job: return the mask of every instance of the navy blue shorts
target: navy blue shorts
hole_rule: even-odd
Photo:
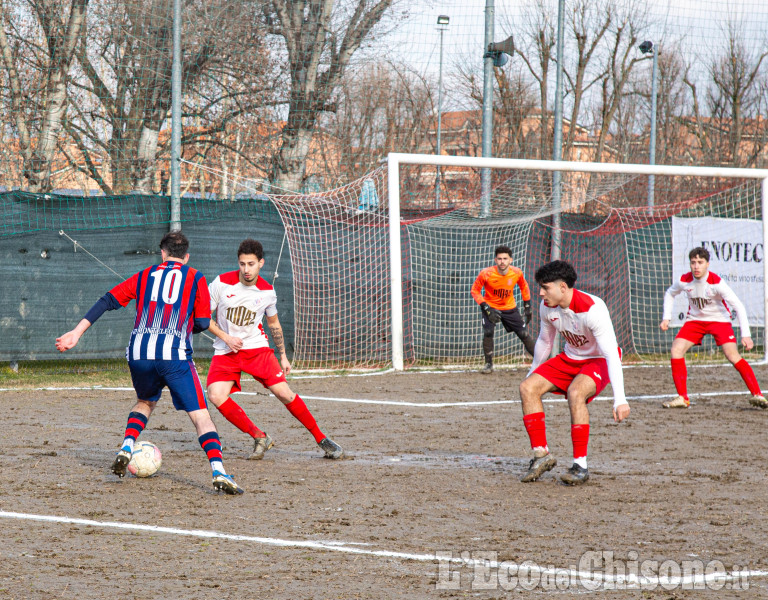
[[[138,399],[153,402],[158,401],[164,386],[168,387],[171,393],[174,407],[178,410],[189,412],[207,408],[207,403],[204,388],[200,380],[193,361],[173,360],[129,360],[128,363],[133,383]]]

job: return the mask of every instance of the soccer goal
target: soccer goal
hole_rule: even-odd
[[[745,304],[754,337],[765,360],[766,277],[764,208],[768,193],[768,170],[540,161],[491,158],[390,154],[388,158],[388,211],[390,238],[392,366],[400,370],[407,364],[480,363],[481,329],[479,311],[468,290],[481,268],[492,265],[494,246],[502,244],[512,247],[514,264],[524,270],[534,296],[538,292],[532,276],[538,266],[557,257],[573,263],[579,273],[578,287],[607,300],[624,353],[648,359],[665,357],[675,331],[661,332],[663,293],[675,277],[688,270],[687,254],[692,247],[706,246],[712,255],[711,270],[725,279]],[[439,168],[442,172],[439,198],[452,209],[412,223],[402,218],[403,193],[412,193],[413,182],[430,182]],[[497,331],[496,352],[511,362],[523,360],[523,349],[514,336]],[[679,326],[685,316],[686,302],[679,296],[672,324]],[[692,357],[704,361],[714,354],[714,347],[704,347]],[[484,193],[481,174],[484,169],[492,171],[491,184]],[[534,310],[533,334],[538,329]]]

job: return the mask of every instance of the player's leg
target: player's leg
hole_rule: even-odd
[[[304,402],[299,395],[294,393],[283,377],[283,380],[267,386],[274,395],[283,403],[286,408],[313,436],[316,442],[324,452],[326,458],[334,459],[338,459],[342,457],[344,453],[342,447],[324,434],[320,429],[315,419]]]
[[[696,344],[701,342],[703,335],[696,331],[690,322],[684,325],[673,342],[671,349],[671,370],[674,385],[678,395],[674,400],[662,403],[663,408],[688,408],[690,404],[687,388],[687,369],[685,359],[685,355],[688,350]]]
[[[274,445],[272,439],[251,420],[239,404],[229,395],[242,390],[240,381],[243,363],[247,369],[248,363],[252,356],[252,351],[244,350],[237,353],[230,353],[222,355],[215,355],[212,360],[207,379],[207,387],[208,399],[230,423],[254,439],[254,449],[248,458],[254,460],[262,459],[266,451]]]
[[[530,462],[528,470],[521,479],[522,483],[534,481],[547,471],[551,470],[558,463],[549,451],[546,437],[545,414],[543,408],[542,397],[545,393],[557,390],[557,386],[538,372],[534,372],[520,384],[520,393],[522,404],[524,426],[528,434],[532,450],[534,455]]]
[[[142,360],[128,362],[134,388],[137,395],[137,401],[129,413],[125,430],[123,442],[111,466],[111,471],[120,478],[124,477],[132,454],[135,442],[144,429],[160,397],[164,383],[156,371],[154,361]]]
[[[760,408],[768,408],[768,402],[763,395],[753,370],[749,363],[739,354],[737,343],[730,342],[720,345],[726,357],[733,365],[741,376],[752,396],[749,403]]]
[[[157,361],[170,391],[174,407],[178,410],[183,410],[187,413],[195,428],[198,436],[198,440],[209,461],[212,471],[214,488],[230,494],[242,494],[243,490],[237,485],[232,477],[225,472],[220,438],[208,411],[205,393],[193,361]]]
[[[483,368],[480,372],[484,374],[489,374],[493,372],[494,337],[495,323],[491,322],[481,310],[482,317],[483,339],[482,344],[485,363]]]
[[[589,437],[589,413],[587,405],[600,391],[593,378],[584,372],[576,376],[567,390],[567,397],[571,418],[571,432],[573,451],[573,465],[566,473],[561,476],[562,481],[570,485],[577,485],[586,482],[589,477],[587,461],[587,453]],[[608,379],[607,366],[599,372],[600,381]]]
[[[507,332],[514,332],[521,341],[529,354],[533,357],[536,340],[530,334],[518,309],[516,308],[508,311],[502,311],[502,323]]]

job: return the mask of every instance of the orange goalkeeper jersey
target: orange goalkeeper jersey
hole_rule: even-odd
[[[516,307],[516,303],[513,292],[515,285],[519,285],[523,301],[527,301],[531,299],[530,291],[521,269],[510,266],[506,275],[500,275],[496,267],[492,266],[482,270],[472,286],[471,293],[478,304],[486,302],[493,308],[500,310],[510,310]],[[482,294],[484,288],[486,295]]]

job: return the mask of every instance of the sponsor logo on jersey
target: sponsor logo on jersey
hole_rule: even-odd
[[[559,320],[559,317],[550,317],[550,321],[553,323],[558,320]]]
[[[246,327],[254,324],[256,319],[256,313],[251,311],[246,306],[240,306],[236,307],[231,307],[227,309],[226,320],[235,325],[241,327]]]
[[[236,296],[236,294],[229,294],[231,295],[226,295],[226,298],[231,298]]]
[[[692,305],[699,309],[703,309],[711,302],[708,298],[692,297],[689,300]]]
[[[575,347],[580,347],[588,343],[588,339],[586,336],[578,334],[573,333],[569,331],[563,330],[561,333],[568,343]]]

